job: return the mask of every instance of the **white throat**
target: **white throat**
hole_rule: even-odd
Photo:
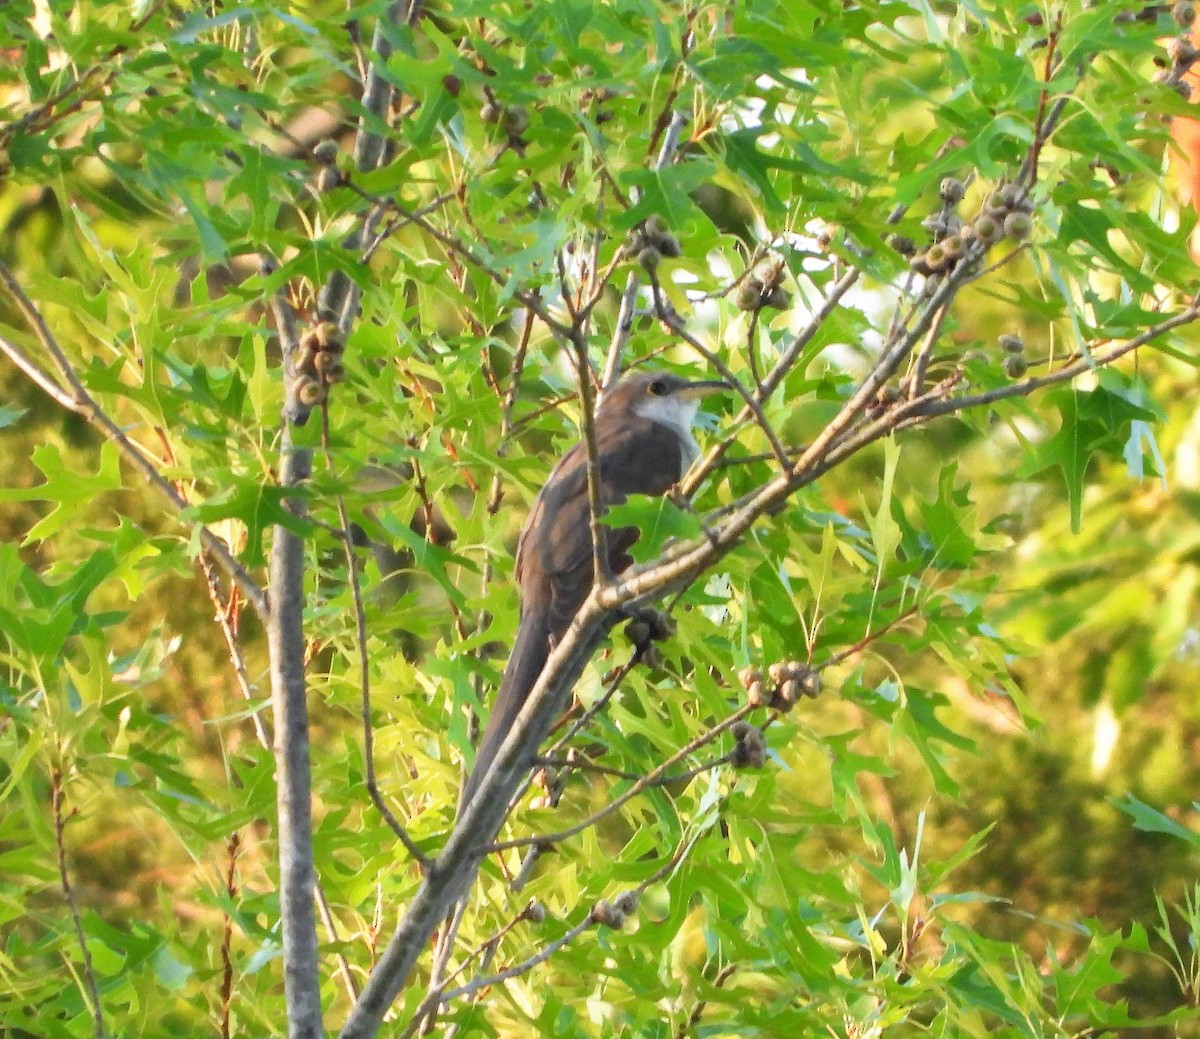
[[[700,404],[699,399],[687,399],[677,394],[670,394],[663,396],[649,396],[635,405],[634,410],[637,415],[670,428],[678,436],[681,452],[681,477],[699,456],[700,449],[692,433],[692,425]]]

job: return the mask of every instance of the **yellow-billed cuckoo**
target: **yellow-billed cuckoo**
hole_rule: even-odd
[[[463,805],[467,803],[498,752],[555,645],[563,635],[594,586],[594,558],[589,506],[586,445],[579,443],[560,460],[537,497],[518,542],[515,573],[520,591],[520,622],[514,646],[464,790]],[[660,495],[676,484],[700,452],[691,429],[702,396],[727,386],[722,381],[691,381],[666,373],[644,372],[627,376],[605,394],[595,419],[601,507],[622,503],[632,494]],[[610,572],[617,573],[633,563],[628,551],[640,534],[635,527],[606,529],[605,544]]]

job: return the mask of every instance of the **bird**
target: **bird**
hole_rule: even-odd
[[[550,654],[586,600],[595,582],[587,471],[588,448],[581,442],[572,447],[558,462],[537,496],[518,540],[514,570],[520,598],[520,615],[516,638],[470,772],[463,788],[461,806],[467,806],[511,729]],[[660,496],[676,484],[700,453],[691,429],[702,398],[728,386],[721,380],[692,381],[668,372],[641,371],[625,376],[603,395],[594,421],[600,504],[603,509],[625,502],[630,495]],[[633,564],[629,550],[639,536],[636,527],[604,528],[609,574],[616,574]]]

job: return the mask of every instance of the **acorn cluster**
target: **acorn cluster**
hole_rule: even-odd
[[[1200,51],[1191,41],[1187,35],[1181,35],[1168,42],[1167,53],[1171,67],[1160,69],[1153,78],[1154,82],[1174,89],[1185,101],[1191,101],[1192,85],[1183,79],[1200,56]],[[1196,19],[1196,4],[1191,0],[1180,0],[1172,6],[1172,14],[1177,25],[1184,30],[1190,29]],[[1158,63],[1163,64],[1159,58]]]
[[[480,116],[483,122],[494,125],[500,125],[510,138],[520,138],[523,133],[528,130],[530,123],[530,115],[528,109],[520,105],[501,105],[493,98],[489,98],[480,109]]]
[[[985,250],[1005,238],[1018,242],[1026,239],[1032,231],[1033,204],[1022,189],[1015,185],[1003,185],[994,191],[973,220],[965,224],[953,209],[965,196],[966,184],[952,176],[942,179],[939,192],[944,208],[923,221],[923,226],[930,232],[933,242],[923,251],[917,251],[910,239],[890,235],[888,243],[902,255],[911,256],[910,263],[916,273],[928,276],[950,270],[974,241],[980,243]]]
[[[657,641],[664,641],[672,636],[676,629],[675,621],[669,614],[651,607],[637,608],[626,627],[626,634],[635,645],[644,646]]]
[[[342,361],[345,345],[340,329],[333,322],[322,320],[310,326],[301,336],[292,370],[292,391],[299,402],[308,407],[314,407],[326,401],[329,386],[343,380],[346,374]]]
[[[761,729],[744,721],[739,721],[733,725],[731,731],[736,743],[730,756],[730,762],[737,768],[763,768],[766,758],[766,744],[765,737]]]
[[[629,916],[636,911],[639,899],[638,893],[632,890],[623,893],[611,902],[604,900],[597,901],[593,907],[590,915],[593,922],[613,929],[621,929],[625,924]]]
[[[774,261],[747,274],[739,283],[733,297],[735,305],[743,311],[755,312],[767,308],[786,310],[790,304],[790,298],[782,285],[784,266],[783,261]]]
[[[1005,373],[1010,379],[1019,379],[1025,376],[1028,369],[1028,363],[1024,354],[1025,344],[1021,336],[1011,333],[999,335],[997,342],[1004,353],[1002,365]]]
[[[337,168],[338,144],[333,138],[326,138],[317,143],[313,148],[313,157],[321,167],[316,178],[316,188],[319,193],[325,194],[344,183],[344,174]]]
[[[654,273],[663,258],[677,258],[682,254],[681,243],[670,231],[665,221],[661,216],[654,214],[647,218],[642,225],[634,230],[629,240],[624,247],[625,254],[636,257],[638,263],[649,273]]]
[[[789,711],[801,697],[815,698],[821,692],[821,678],[819,672],[800,661],[793,660],[770,664],[765,677],[761,668],[748,667],[739,672],[739,680],[746,691],[749,704],[756,706],[767,706],[782,711]]]

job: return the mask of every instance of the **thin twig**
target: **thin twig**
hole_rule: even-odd
[[[758,396],[747,389],[715,352],[707,347],[689,332],[678,313],[665,300],[656,279],[652,279],[653,298],[657,315],[671,330],[703,357],[742,398],[745,406],[753,416],[755,421],[766,437],[776,459],[785,470],[791,462],[776,432],[765,416]]]
[[[701,747],[711,742],[756,708],[746,703],[722,721],[695,738],[607,805],[575,825],[553,833],[496,842],[483,849],[489,853],[536,844],[547,845],[557,843],[587,829],[614,812],[628,801],[656,783],[673,766]]]
[[[859,652],[913,616],[917,614],[919,608],[914,605],[881,627],[865,635],[854,644],[839,651],[813,667],[819,671],[836,665],[853,655]]]
[[[222,969],[220,991],[220,1032],[222,1039],[231,1039],[230,1020],[234,975],[234,971],[231,952],[233,933],[233,913],[225,913],[220,955]],[[234,830],[230,835],[226,845],[228,864],[225,881],[225,893],[230,905],[237,905],[236,866],[240,840],[239,831]]]
[[[405,828],[394,815],[384,799],[378,785],[375,763],[374,739],[370,692],[371,684],[366,613],[360,584],[349,515],[343,495],[337,494],[336,503],[340,526],[339,535],[343,546],[347,569],[347,580],[351,593],[355,619],[355,643],[358,657],[360,692],[360,708],[363,737],[364,769],[366,786],[373,803],[392,831],[409,853],[423,868],[428,866],[431,860],[423,854]],[[322,440],[327,469],[333,469],[328,408],[322,410]]]
[[[835,282],[820,306],[813,314],[804,328],[797,332],[762,381],[762,390],[759,396],[760,401],[764,401],[773,393],[796,362],[804,348],[820,330],[846,294],[858,280],[860,273],[859,268],[851,267]],[[680,483],[680,491],[686,497],[690,496],[710,473],[725,453],[736,441],[736,434],[731,434],[709,449],[691,468]],[[749,420],[753,413],[749,407],[744,406],[734,420],[735,427]]]
[[[923,344],[917,352],[908,390],[908,397],[914,398],[920,395],[924,390],[925,379],[934,348],[940,335],[949,311],[948,303],[939,309],[925,336]]]
[[[322,885],[318,882],[314,886],[314,896],[317,910],[330,941],[336,944],[341,944],[341,938],[331,906]],[[359,987],[351,969],[348,959],[343,952],[339,951],[335,953],[337,971],[347,995],[351,1002],[358,998]]]
[[[51,797],[60,885],[71,916],[82,959],[84,975],[96,1039],[105,1039],[106,1034],[101,1001],[93,962],[82,923],[81,917],[70,880],[66,856],[63,778],[60,768],[55,764],[51,774]]]
[[[471,994],[484,988],[490,987],[525,973],[547,960],[556,952],[568,944],[585,931],[597,924],[590,913],[587,917],[557,939],[547,944],[537,953],[523,961],[493,975],[476,979],[469,983],[442,994],[441,999],[444,1003]]]
[[[687,1021],[681,1024],[675,1034],[675,1039],[685,1039],[690,1030],[699,1024],[702,1015],[708,1004],[707,1000],[699,999],[694,1007]],[[737,964],[729,963],[717,975],[713,982],[715,988],[721,988],[737,969]]]
[[[595,423],[595,394],[592,381],[594,376],[588,356],[586,342],[578,335],[573,335],[571,339],[577,361],[583,440],[586,452],[587,468],[587,487],[593,560],[593,582],[597,584],[607,580],[610,568],[607,549],[607,529],[602,522],[604,508],[601,493],[601,477]]]
[[[255,699],[239,637],[239,613],[236,597],[238,590],[236,584],[228,601],[223,600],[211,558],[206,551],[199,554],[199,562],[211,603],[214,608],[214,618],[218,624],[226,643],[237,686],[243,698],[250,703]],[[270,750],[271,740],[259,710],[251,713],[252,724],[259,744],[266,750]]]

